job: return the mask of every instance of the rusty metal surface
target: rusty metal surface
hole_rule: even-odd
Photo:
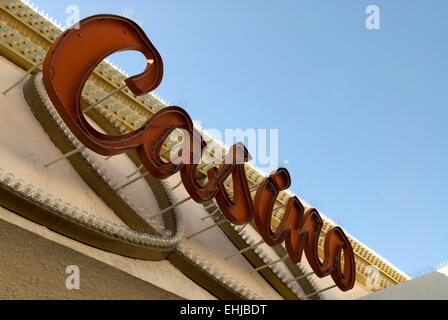
[[[356,273],[353,249],[349,240],[341,228],[337,227],[326,233],[324,247],[324,261],[320,260],[318,253],[318,244],[324,223],[317,210],[313,208],[305,211],[304,207],[297,197],[290,198],[281,221],[273,233],[271,226],[271,219],[275,201],[280,192],[290,187],[291,180],[288,170],[280,168],[264,180],[258,188],[255,198],[255,223],[260,234],[268,245],[275,246],[285,241],[287,251],[293,263],[300,263],[304,251],[312,269],[318,277],[324,277],[330,275],[341,290],[345,291],[350,289],[354,286]],[[343,251],[344,255],[344,270],[341,270],[340,258]]]

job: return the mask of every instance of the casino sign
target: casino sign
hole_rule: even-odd
[[[3,205],[53,230],[98,248],[132,258],[147,260],[159,260],[168,259],[192,279],[214,292],[216,296],[224,298],[236,298],[228,289],[214,290],[215,284],[209,275],[201,274],[183,261],[178,253],[174,254],[179,243],[182,229],[172,218],[173,210],[184,203],[191,200],[204,205],[215,203],[223,218],[215,223],[223,228],[224,223],[234,226],[254,225],[265,243],[273,248],[283,244],[286,251],[283,260],[289,259],[292,265],[301,262],[304,253],[314,274],[321,278],[330,276],[341,291],[348,291],[354,287],[356,275],[355,255],[350,240],[340,227],[334,227],[323,233],[324,222],[317,210],[313,208],[306,208],[296,196],[291,196],[284,205],[285,210],[280,222],[275,228],[271,225],[276,202],[280,193],[291,186],[291,176],[286,168],[278,168],[254,187],[249,185],[245,167],[252,156],[241,142],[230,147],[221,164],[207,169],[205,177],[200,177],[200,160],[209,145],[194,126],[190,117],[184,109],[174,106],[163,108],[154,114],[137,130],[118,135],[99,131],[85,118],[99,103],[113,94],[126,88],[137,96],[143,96],[154,90],[160,85],[163,75],[163,62],[161,56],[140,27],[128,18],[112,15],[95,15],[82,20],[77,27],[68,29],[57,37],[48,50],[42,65],[42,73],[34,76],[25,84],[23,92],[30,108],[53,142],[62,152],[78,173],[91,188],[134,233],[127,236],[99,228],[89,228],[67,215],[59,215],[15,192],[13,187],[0,189],[0,200]],[[179,173],[188,198],[173,204],[171,200],[159,204],[164,209],[151,217],[163,216],[170,232],[162,232],[143,219],[117,197],[117,187],[111,186],[94,172],[89,164],[75,156],[87,149],[106,158],[126,153],[142,171],[154,191],[157,183]],[[127,50],[140,51],[145,57],[147,62],[146,69],[140,74],[127,78],[124,85],[93,105],[86,105],[82,98],[83,90],[90,76],[105,58],[116,52]],[[166,151],[166,141],[175,130],[181,130],[183,137],[176,152]],[[292,298],[288,288],[277,280],[263,274],[284,297]],[[319,239],[324,236],[323,252],[319,252]],[[60,204],[53,207],[54,211],[64,212],[64,207]],[[240,249],[241,245],[230,233],[225,232]],[[230,177],[232,182],[232,191],[225,185]],[[254,199],[251,191],[256,191]]]

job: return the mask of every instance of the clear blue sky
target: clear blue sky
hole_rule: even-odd
[[[186,108],[194,120],[201,120],[205,128],[279,128],[280,160],[288,159],[293,182],[292,190],[337,222],[347,231],[403,270],[412,275],[422,267],[433,265],[448,258],[447,241],[448,217],[445,210],[448,190],[448,79],[448,2],[442,0],[422,1],[383,0],[273,1],[240,0],[214,1],[172,0],[166,1],[110,0],[106,1],[36,0],[35,4],[62,23],[66,20],[65,7],[70,4],[79,5],[82,17],[100,13],[120,14],[125,7],[135,10],[135,16],[164,59],[165,77],[157,93],[172,103],[187,101]],[[365,9],[371,3],[380,7],[381,30],[367,30],[364,23],[366,18]],[[141,59],[118,59],[117,63],[131,75],[142,69]]]

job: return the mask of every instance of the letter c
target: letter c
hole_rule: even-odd
[[[80,21],[79,28],[71,28],[62,33],[52,45],[45,58],[43,69],[43,82],[47,92],[53,104],[65,123],[82,144],[94,152],[106,156],[121,154],[136,149],[142,163],[151,175],[160,179],[164,179],[180,170],[183,164],[166,163],[160,159],[160,151],[164,141],[172,131],[177,128],[184,129],[190,136],[190,144],[197,138],[192,121],[186,111],[178,107],[168,107],[158,112],[139,129],[133,132],[119,136],[111,136],[99,132],[88,123],[81,109],[81,100],[82,90],[89,76],[100,62],[109,55],[119,51],[134,50],[141,52],[147,59],[148,63],[144,72],[126,79],[125,83],[134,94],[141,95],[150,92],[159,86],[163,76],[163,63],[160,55],[139,26],[131,20],[120,16],[110,15],[95,15]]]

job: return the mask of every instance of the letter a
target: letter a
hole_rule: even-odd
[[[80,272],[79,267],[73,265],[66,267],[66,273],[71,275],[69,275],[66,280],[66,285],[67,289],[72,290],[79,290],[80,288]]]
[[[365,25],[368,30],[379,30],[380,28],[380,10],[378,6],[374,5],[370,5],[366,8],[365,13],[367,14],[371,14],[366,18]]]

